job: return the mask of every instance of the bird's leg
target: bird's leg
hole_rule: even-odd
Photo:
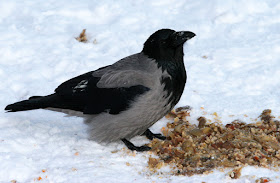
[[[144,146],[136,146],[132,143],[129,141],[125,139],[121,139],[125,145],[126,145],[128,149],[133,150],[131,151],[135,150],[139,152],[145,151],[149,151],[151,148],[152,147]]]
[[[166,137],[158,133],[159,134],[155,134],[153,133],[148,129],[141,135],[145,135],[149,140],[153,140],[153,138],[157,138],[163,140],[167,139],[166,138]]]

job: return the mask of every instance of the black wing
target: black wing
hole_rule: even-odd
[[[82,112],[85,114],[98,114],[102,112],[108,112],[111,114],[117,114],[123,111],[129,107],[130,103],[134,100],[140,95],[146,92],[150,89],[142,85],[137,85],[129,87],[109,88],[98,88],[96,85],[100,79],[100,77],[93,77],[93,71],[79,76],[69,80],[61,84],[55,91],[61,99],[59,103],[54,107],[58,108],[69,109]]]

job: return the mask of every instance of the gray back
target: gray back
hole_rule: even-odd
[[[142,53],[138,53],[122,59],[110,66],[100,70],[94,72],[93,75],[95,77],[101,77],[100,81],[97,83],[97,87],[102,88],[130,87],[137,85],[142,85],[148,87],[152,87],[154,82],[154,76],[155,72],[158,68],[154,60],[149,58]]]

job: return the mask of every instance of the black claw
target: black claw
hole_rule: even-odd
[[[136,147],[136,149],[135,150],[139,152],[147,151],[151,150],[151,147],[143,145],[143,146]]]
[[[149,140],[153,140],[155,138],[162,139],[160,140],[165,140],[166,138],[166,137],[160,134],[156,134],[152,133],[148,128],[142,135],[145,135]]]
[[[133,151],[134,150],[140,152],[147,151],[151,150],[151,147],[145,146],[136,146],[132,143],[129,141],[125,139],[121,139],[127,147],[129,149]]]
[[[159,134],[154,134],[154,137],[157,138],[161,140],[165,140],[166,138],[166,137],[158,133]]]

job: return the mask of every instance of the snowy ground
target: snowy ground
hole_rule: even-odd
[[[237,118],[249,123],[260,114],[263,109],[270,108],[275,116],[280,116],[280,31],[280,3],[276,0],[202,0],[192,1],[188,0],[124,1],[117,3],[113,0],[101,1],[86,0],[82,1],[51,0],[39,1],[10,1],[0,0],[0,103],[0,110],[8,104],[33,96],[50,94],[62,82],[72,77],[114,62],[126,56],[141,51],[143,42],[155,31],[162,28],[171,28],[177,30],[187,30],[195,32],[197,36],[185,45],[185,63],[188,74],[188,81],[182,98],[178,106],[189,105],[193,107],[191,121],[196,124],[196,118],[202,114],[209,119],[213,118],[212,112],[216,112],[225,124]],[[133,182],[234,182],[253,182],[258,178],[264,176],[269,177],[275,182],[280,182],[280,173],[271,170],[251,167],[244,167],[240,180],[230,180],[225,172],[216,171],[212,174],[184,177],[150,174],[147,170],[148,153],[127,154],[123,144],[117,143],[104,146],[87,140],[86,127],[79,118],[65,118],[63,114],[47,111],[38,110],[29,112],[11,113],[0,112],[0,183],[13,181],[22,182]],[[78,42],[74,39],[86,27],[90,42],[85,44]],[[168,120],[163,119],[151,128],[158,133]],[[136,137],[132,141],[139,145],[148,142],[144,137]],[[167,166],[161,171],[169,171]]]

